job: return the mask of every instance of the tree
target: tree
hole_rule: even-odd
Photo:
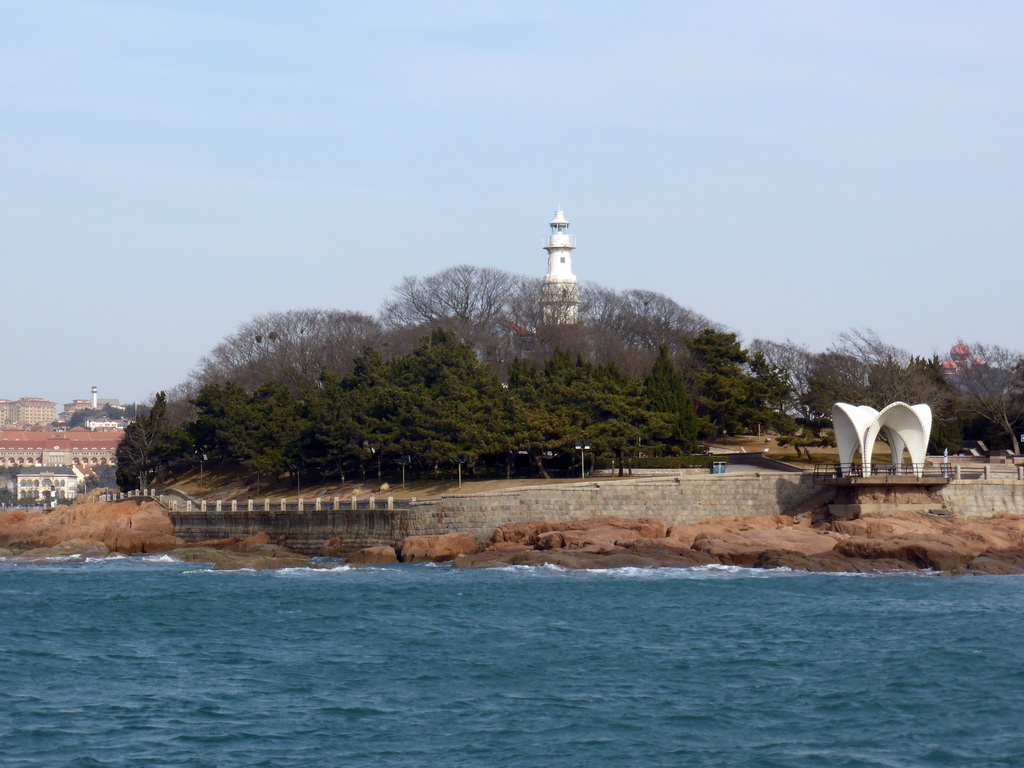
[[[344,374],[351,370],[352,359],[363,347],[380,339],[382,328],[377,320],[365,314],[333,310],[303,309],[257,315],[239,327],[235,333],[227,337],[202,359],[191,377],[198,387],[206,384],[232,382],[249,392],[271,380],[286,384],[293,393],[315,386],[323,370]]]
[[[806,406],[811,417],[830,417],[832,406],[838,402],[847,402],[853,404],[870,404],[871,397],[868,388],[868,366],[862,361],[848,354],[832,350],[812,355],[809,361],[808,374],[808,386]]]
[[[835,350],[860,361],[866,373],[866,386],[860,404],[867,404],[880,409],[891,403],[899,401],[910,404],[925,403],[937,412],[949,401],[949,391],[941,379],[936,379],[923,360],[912,355],[905,350],[885,342],[871,329],[856,329],[839,334]]]
[[[777,439],[777,445],[794,447],[798,460],[803,450],[809,462],[811,458],[810,447],[827,447],[836,445],[834,435],[830,433],[824,434],[818,434],[806,427],[802,427],[790,435],[782,436]]]
[[[300,440],[307,430],[307,424],[303,417],[303,402],[294,396],[283,383],[271,381],[258,388],[250,398],[247,410],[249,416],[241,460],[243,464],[252,471],[278,476],[301,465]]]
[[[197,411],[196,419],[187,427],[197,452],[215,452],[223,459],[242,462],[249,450],[248,425],[252,419],[249,396],[241,386],[232,381],[222,384],[212,383],[203,386],[192,401]]]
[[[1020,443],[1017,436],[1017,429],[1024,415],[1024,362],[1020,353],[995,345],[974,344],[970,347],[973,358],[949,379],[958,396],[957,400],[959,411],[966,417],[978,418],[993,425],[1003,437],[1008,437],[1015,454],[1020,454]]]
[[[154,473],[182,451],[187,439],[182,431],[170,428],[166,415],[167,404],[165,391],[156,395],[154,403],[149,413],[136,419],[127,426],[115,454],[118,465],[117,474],[117,484],[123,490],[146,487]]]
[[[318,386],[308,393],[305,402],[306,431],[301,437],[300,454],[305,464],[315,469],[324,477],[330,474],[337,474],[344,477],[345,459],[353,453],[356,428],[355,415],[353,407],[354,399],[340,377],[333,373],[325,371]]]
[[[753,359],[760,357],[785,379],[789,396],[782,408],[788,414],[801,416],[808,423],[812,417],[810,405],[810,366],[813,355],[807,347],[788,340],[782,343],[763,339],[755,339],[747,350]]]
[[[593,423],[587,403],[592,401],[593,367],[579,356],[557,348],[541,370],[527,361],[516,361],[510,368],[505,415],[508,432],[506,447],[513,450],[527,450],[532,458],[532,465],[545,478],[550,477],[543,461],[549,454],[560,453],[570,448],[573,442],[588,437]]]
[[[698,420],[691,397],[686,390],[685,381],[671,360],[668,347],[663,345],[659,349],[659,353],[644,383],[643,392],[647,407],[652,412],[665,414],[670,431],[666,439],[667,443],[682,453],[694,453],[697,449]]]
[[[393,453],[410,455],[429,466],[440,465],[459,453],[468,453],[472,463],[483,454],[497,452],[501,447],[499,416],[501,410],[495,407],[501,392],[500,384],[489,369],[478,362],[472,349],[450,332],[437,329],[409,355],[394,360],[389,366],[389,373],[394,386],[391,432],[385,449]]]
[[[797,427],[791,414],[794,404],[794,395],[789,383],[789,379],[781,369],[770,361],[761,353],[748,354],[749,361],[748,368],[752,378],[749,419],[766,428],[783,434],[791,432]]]
[[[702,423],[702,432],[711,438],[723,433],[737,434],[743,431],[749,419],[752,396],[752,377],[744,370],[749,358],[734,333],[705,329],[692,340],[689,345],[700,367],[697,377],[700,387],[698,414]]]
[[[394,297],[383,304],[382,315],[388,324],[435,325],[456,332],[464,339],[472,338],[481,330],[492,330],[499,321],[506,319],[509,299],[516,291],[520,278],[498,269],[459,265],[426,277],[405,277],[394,289]]]
[[[595,316],[596,324],[611,331],[625,346],[646,349],[654,351],[665,345],[674,355],[687,348],[687,342],[704,329],[713,327],[713,323],[706,318],[682,306],[664,294],[646,290],[628,290],[617,294],[606,289],[599,291],[589,287],[584,293],[587,300],[584,309],[584,317]]]
[[[663,440],[674,434],[678,423],[677,414],[654,411],[650,410],[644,396],[644,385],[639,379],[623,375],[612,362],[594,369],[594,386],[589,390],[590,399],[589,404],[591,424],[589,431],[595,451],[611,453],[618,459],[620,477],[624,474],[625,456],[644,440]]]

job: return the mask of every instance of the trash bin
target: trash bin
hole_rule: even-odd
[[[726,470],[727,463],[723,461],[712,461],[711,474],[724,474]]]

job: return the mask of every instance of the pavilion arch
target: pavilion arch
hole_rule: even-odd
[[[931,408],[925,404],[911,405],[901,402],[895,402],[878,411],[868,406],[856,406],[845,403],[836,403],[833,407],[833,422],[841,465],[851,465],[857,452],[861,453],[864,474],[869,474],[874,445],[880,434],[884,435],[890,446],[894,465],[901,467],[904,449],[908,452],[913,472],[918,475],[922,474],[932,421]]]

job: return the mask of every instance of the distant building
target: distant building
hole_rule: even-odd
[[[15,489],[16,498],[20,500],[44,500],[67,501],[73,500],[84,483],[84,474],[75,467],[50,467],[42,469],[26,469],[17,473]]]
[[[62,432],[9,429],[0,432],[0,467],[87,467],[116,464],[116,449],[123,435],[123,430],[91,431],[79,427]]]
[[[95,411],[108,406],[116,408],[120,408],[119,398],[98,398],[98,389],[95,385],[91,389],[91,399],[76,399],[70,402],[64,404],[60,417],[62,421],[66,421],[71,418],[74,414],[83,411],[90,410]]]
[[[16,401],[4,400],[0,402],[0,428],[15,425],[31,426],[52,424],[57,419],[57,403],[40,398],[24,397]]]
[[[115,420],[87,420],[84,424],[85,428],[91,430],[106,430],[113,429],[122,430],[128,425],[129,421],[125,419],[117,419]]]
[[[66,421],[76,413],[88,410],[92,410],[92,404],[91,400],[85,399],[77,399],[63,405],[63,410],[60,415],[61,421]]]
[[[966,370],[985,365],[983,361],[973,356],[970,350],[966,345],[957,343],[950,350],[949,357],[941,363],[942,373],[947,376],[955,376]]]

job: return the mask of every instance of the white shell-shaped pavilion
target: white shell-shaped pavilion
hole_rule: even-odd
[[[832,414],[835,435],[839,453],[840,466],[851,466],[858,450],[861,456],[863,474],[870,474],[874,444],[880,435],[884,435],[890,446],[893,464],[897,467],[902,467],[904,449],[909,455],[913,474],[920,477],[923,472],[932,421],[931,408],[926,404],[909,405],[902,402],[894,402],[880,411],[868,406],[857,406],[845,403],[834,403]]]

